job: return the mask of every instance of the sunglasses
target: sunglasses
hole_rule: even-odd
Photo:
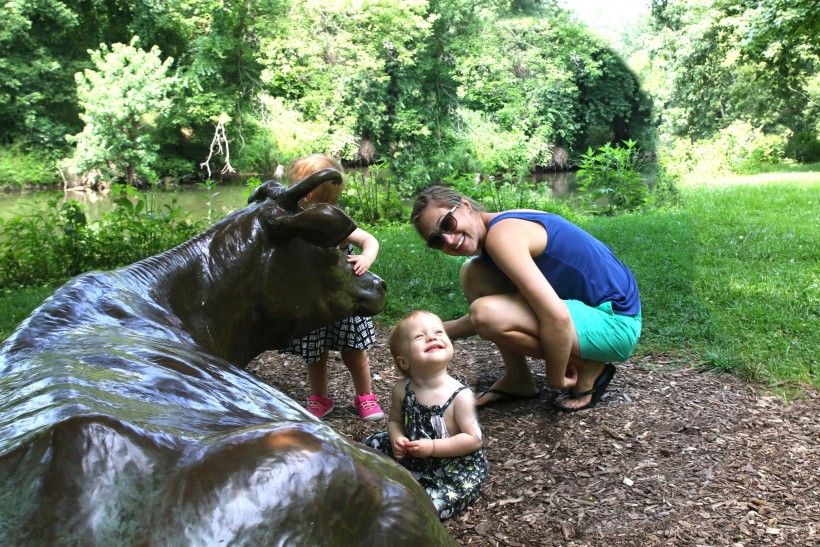
[[[454,213],[455,209],[460,205],[455,205],[442,217],[438,224],[438,230],[427,238],[427,244],[429,248],[441,250],[445,244],[443,233],[453,233],[458,227],[458,223]]]

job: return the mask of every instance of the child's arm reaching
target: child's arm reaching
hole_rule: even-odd
[[[357,255],[349,255],[347,260],[352,266],[354,273],[359,276],[365,273],[376,259],[379,249],[379,244],[377,239],[371,234],[360,228],[356,228],[345,241],[361,249],[361,253]]]
[[[404,397],[405,387],[403,382],[399,381],[395,385],[392,391],[390,408],[387,429],[390,438],[394,456],[397,460],[405,457],[407,453],[407,445],[409,441],[404,432],[401,406]]]
[[[454,417],[460,433],[446,439],[425,439],[409,442],[407,446],[407,453],[413,456],[422,458],[431,457],[456,457],[465,455],[473,452],[482,446],[482,436],[476,414],[473,393],[468,389],[464,389],[457,396],[453,402]]]

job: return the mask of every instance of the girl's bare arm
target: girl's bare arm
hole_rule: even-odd
[[[352,244],[361,250],[360,254],[356,255],[352,255],[348,257],[348,262],[352,264],[355,275],[361,275],[367,271],[375,260],[379,251],[379,242],[375,237],[366,231],[360,228],[356,228],[346,240],[346,243]]]

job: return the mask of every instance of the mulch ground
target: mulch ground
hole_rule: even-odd
[[[494,405],[479,412],[490,473],[479,500],[464,513],[444,522],[451,535],[460,545],[608,545],[820,545],[820,394],[808,387],[804,397],[788,404],[757,386],[728,375],[703,372],[658,356],[641,358],[620,366],[604,400],[592,409],[570,415],[552,410],[541,364],[531,363],[542,394],[536,399]],[[475,389],[489,386],[504,369],[495,347],[478,339],[455,341],[455,357],[449,373]],[[386,427],[386,421],[370,423],[358,419],[352,405],[353,384],[341,360],[332,358],[329,372],[331,393],[338,405],[325,422],[354,441]],[[308,396],[304,365],[297,357],[266,353],[247,368],[299,402]],[[375,391],[386,410],[391,386],[399,378],[385,345],[388,333],[380,329],[377,345],[370,352]]]

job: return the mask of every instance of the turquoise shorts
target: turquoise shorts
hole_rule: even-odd
[[[641,314],[634,316],[619,315],[613,311],[611,302],[604,302],[596,307],[592,307],[577,300],[564,300],[570,312],[578,337],[581,355],[583,359],[601,362],[622,362],[627,360],[635,351],[640,334],[642,321]]]

